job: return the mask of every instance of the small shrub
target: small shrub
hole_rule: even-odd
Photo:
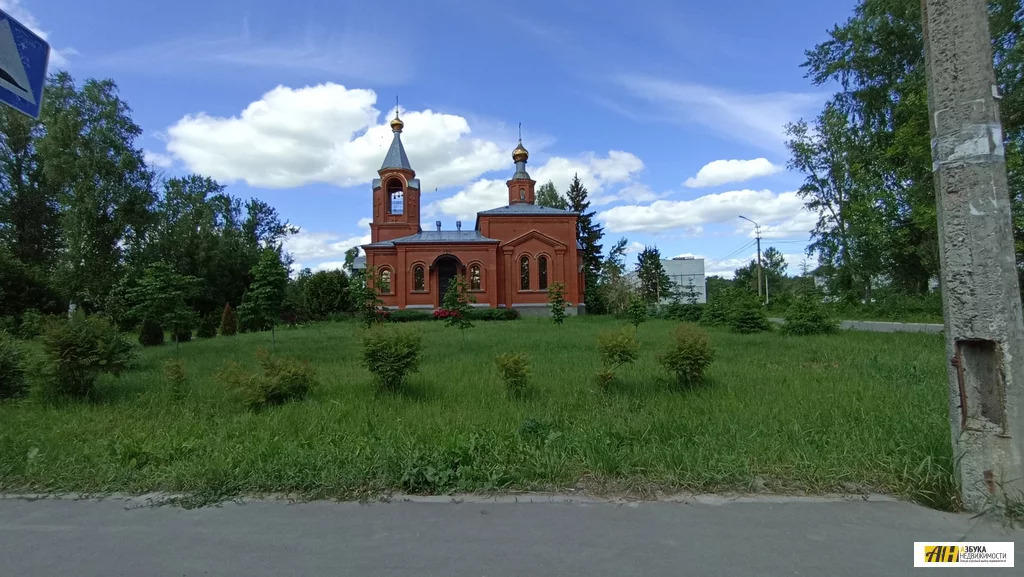
[[[399,323],[406,322],[428,321],[434,318],[431,313],[425,311],[415,310],[394,310],[396,311],[391,311],[388,320],[391,322],[395,322]]]
[[[699,320],[700,324],[713,327],[724,326],[728,325],[730,321],[730,309],[728,300],[716,298],[702,307],[701,315]]]
[[[695,323],[700,321],[704,309],[703,305],[686,303],[672,303],[667,306],[664,313],[665,318],[682,322]]]
[[[479,308],[472,308],[467,313],[467,317],[472,320],[479,321],[504,321],[517,320],[521,318],[520,310],[513,308],[497,308],[493,309]]]
[[[789,335],[806,335],[829,334],[837,332],[839,327],[838,321],[832,317],[819,300],[810,298],[798,300],[789,308],[785,317],[785,322],[781,328],[783,333]]]
[[[30,340],[35,338],[41,334],[45,326],[47,317],[37,310],[33,309],[29,309],[22,314],[18,328],[18,336],[23,339]]]
[[[442,310],[449,313],[444,319],[445,325],[449,327],[455,327],[463,331],[474,326],[469,315],[469,311],[472,310],[471,303],[475,303],[477,299],[473,294],[469,293],[465,279],[460,276],[456,276],[449,285],[443,298]]]
[[[405,385],[408,375],[418,371],[422,346],[422,341],[419,334],[410,330],[393,327],[382,327],[369,330],[363,340],[363,363],[374,376],[379,391],[395,392],[401,390]]]
[[[140,333],[138,338],[138,342],[145,347],[158,346],[164,344],[165,339],[165,335],[162,327],[154,320],[147,318],[143,322],[140,329]]]
[[[705,370],[714,360],[714,351],[708,334],[703,330],[691,324],[680,324],[674,330],[672,340],[667,349],[658,358],[658,362],[670,373],[674,375],[678,384],[684,386],[697,384],[703,380]]]
[[[0,331],[0,399],[16,397],[22,395],[26,390],[24,358],[23,352],[17,342],[5,332]]]
[[[567,303],[564,296],[565,290],[565,284],[556,282],[550,285],[548,289],[548,296],[552,319],[555,324],[562,325],[566,317],[566,310]]]
[[[647,318],[649,313],[648,306],[639,295],[634,294],[630,298],[629,304],[627,310],[627,315],[632,325],[638,328],[639,324],[643,323]]]
[[[220,333],[224,336],[228,336],[235,335],[238,330],[238,325],[235,311],[231,308],[230,303],[226,303],[221,316]]]
[[[758,302],[750,300],[741,300],[736,303],[730,316],[729,325],[732,330],[738,333],[747,334],[766,331],[770,330],[770,322],[762,306]]]
[[[497,356],[495,361],[506,388],[507,393],[510,398],[517,398],[522,396],[525,392],[528,384],[529,376],[529,361],[527,353],[505,353]]]
[[[129,366],[133,358],[132,346],[107,319],[96,316],[87,316],[79,310],[69,319],[51,319],[42,336],[42,343],[46,361],[42,368],[45,372],[37,382],[38,392],[42,397],[52,399],[62,397],[80,398],[89,396],[100,373],[118,374]]]
[[[217,336],[218,322],[215,316],[211,314],[203,317],[202,318],[197,329],[196,338],[213,338]]]
[[[262,372],[255,372],[246,369],[236,362],[231,363],[217,375],[218,379],[235,389],[244,405],[251,410],[256,411],[291,401],[306,398],[316,382],[315,373],[308,362],[286,357],[272,355],[267,349],[261,347],[256,353]]]
[[[182,360],[178,358],[172,358],[164,362],[163,369],[164,378],[169,384],[171,395],[174,400],[179,400],[183,398],[186,392],[187,374]]]
[[[615,370],[624,365],[634,362],[639,354],[640,343],[632,332],[627,329],[617,331],[605,332],[598,335],[598,351],[602,366],[601,370],[597,373],[597,379],[600,386],[605,389],[614,379]]]
[[[179,327],[173,331],[172,338],[173,341],[179,343],[186,342],[190,342],[192,339],[192,332],[191,328]]]

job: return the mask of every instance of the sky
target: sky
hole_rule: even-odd
[[[51,45],[50,71],[67,70],[75,79],[112,78],[145,134],[136,142],[163,177],[197,173],[215,178],[237,197],[263,199],[301,231],[285,244],[299,266],[317,270],[339,266],[348,247],[369,242],[371,186],[390,143],[396,98],[405,127],[402,138],[423,188],[422,219],[428,229],[436,219],[452,230],[456,220],[472,222],[477,211],[505,205],[520,122],[531,175],[540,184],[551,180],[563,194],[576,173],[588,190],[607,248],[619,238],[628,238],[632,265],[643,246],[657,246],[663,257],[704,257],[706,273],[728,276],[755,257],[754,228],[740,214],[762,225],[762,250],[772,245],[785,254],[791,275],[799,273],[808,240],[816,219],[796,193],[804,177],[787,169],[784,124],[817,115],[833,88],[812,85],[801,66],[806,50],[827,39],[827,30],[851,16],[855,0],[687,2],[664,0],[600,3],[592,1],[318,0],[178,0],[174,2],[129,2],[115,0],[0,0],[0,9],[45,36]]]

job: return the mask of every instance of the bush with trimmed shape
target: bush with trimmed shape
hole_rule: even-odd
[[[708,333],[696,326],[684,323],[677,326],[674,330],[671,341],[667,349],[658,356],[658,362],[671,374],[675,377],[678,385],[683,386],[689,386],[699,383],[703,380],[705,370],[713,362],[715,355]]]
[[[806,335],[829,334],[837,332],[839,328],[839,323],[819,300],[814,298],[802,298],[790,306],[785,317],[785,322],[780,329],[785,335]]]
[[[276,405],[306,398],[316,383],[315,372],[308,362],[288,357],[272,355],[264,346],[257,350],[257,356],[262,372],[255,372],[246,369],[236,362],[231,363],[217,375],[218,379],[236,390],[243,404],[251,410],[257,411]]]
[[[363,341],[363,363],[374,376],[378,390],[382,392],[397,392],[404,388],[409,374],[418,371],[422,346],[422,340],[418,332],[403,327],[376,327],[367,331]]]

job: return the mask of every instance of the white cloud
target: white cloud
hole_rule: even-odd
[[[719,88],[692,83],[675,82],[656,77],[637,75],[625,75],[614,78],[614,82],[635,97],[656,105],[662,109],[662,116],[669,115],[671,121],[702,124],[725,138],[740,141],[777,152],[782,151],[786,138],[784,126],[817,109],[826,95],[803,93],[783,93],[745,94],[733,93]]]
[[[698,188],[716,186],[731,183],[743,182],[755,178],[772,175],[782,171],[782,167],[773,164],[764,157],[751,160],[718,160],[708,163],[699,170],[697,175],[686,180],[685,185],[691,188]]]
[[[757,191],[746,189],[702,196],[695,199],[678,201],[660,200],[648,205],[626,205],[614,207],[600,213],[596,216],[606,223],[607,230],[612,233],[642,231],[654,232],[680,228],[696,232],[704,225],[712,223],[736,223],[740,214],[758,221],[766,230],[770,225],[776,232],[802,225],[808,217],[801,215],[805,205],[795,192],[776,194],[767,190]]]
[[[343,270],[345,265],[344,261],[326,261],[328,262],[323,262],[311,268],[314,273],[317,272],[333,270]]]
[[[173,166],[174,158],[167,154],[145,150],[144,153],[144,160],[148,166],[167,169]]]
[[[68,64],[68,57],[79,54],[74,48],[55,49],[49,39],[49,33],[43,30],[38,20],[31,12],[21,5],[20,0],[0,0],[0,9],[8,14],[38,35],[51,44],[49,63],[50,68],[66,68]]]
[[[346,251],[353,247],[369,243],[371,239],[369,234],[348,237],[328,232],[309,232],[300,230],[300,232],[287,238],[284,243],[286,251],[293,255],[296,260],[301,261],[338,258],[344,255]]]
[[[241,68],[269,71],[271,77],[305,71],[320,77],[342,77],[377,83],[403,83],[409,81],[415,71],[412,37],[380,30],[367,21],[373,6],[356,3],[339,3],[338,9],[344,12],[329,26],[307,25],[301,31],[285,26],[268,27],[264,30],[250,26],[247,18],[242,20],[240,29],[233,30],[221,29],[206,35],[178,36],[169,41],[157,39],[153,42],[99,55],[90,62],[96,66],[162,76],[179,75],[194,79],[199,69],[205,67],[229,69],[233,72]],[[387,34],[387,41],[381,42],[381,34]]]
[[[611,200],[607,200],[601,193],[610,186],[629,183],[623,190],[632,190],[634,195],[650,198],[654,194],[644,187],[631,181],[644,167],[642,160],[632,153],[612,150],[604,158],[588,153],[575,158],[553,157],[538,168],[528,170],[539,186],[551,180],[563,197],[572,182],[574,175],[578,175],[582,183],[587,189],[593,205],[615,201],[620,195],[611,195]],[[508,205],[508,191],[505,179],[480,179],[472,183],[452,196],[435,202],[428,206],[426,214],[443,213],[465,220],[473,219],[478,211]]]
[[[667,194],[660,194],[656,193],[648,186],[642,183],[633,182],[624,187],[617,192],[609,194],[600,194],[589,195],[590,202],[592,207],[597,207],[620,201],[631,202],[650,202],[665,197]]]
[[[757,256],[756,250],[745,257],[741,257],[725,259],[707,259],[704,257],[696,257],[705,259],[705,276],[719,276],[725,278],[734,278],[736,269],[747,266],[752,262],[756,262]],[[785,273],[789,275],[800,274],[800,263],[807,258],[805,254],[801,253],[783,253],[783,257],[786,263]],[[810,263],[808,268],[815,268]],[[769,286],[769,293],[771,290],[771,286]]]
[[[632,241],[627,245],[625,250],[625,254],[637,254],[645,250],[646,246],[642,243],[636,241]]]
[[[465,221],[474,220],[477,212],[506,205],[508,204],[508,191],[505,181],[485,179],[481,179],[471,184],[451,197],[436,201],[427,207],[427,214],[443,213]]]
[[[214,117],[201,112],[184,117],[168,129],[167,150],[193,170],[224,182],[243,181],[252,186],[268,188],[290,188],[315,183],[325,183],[343,187],[368,184],[375,176],[393,138],[388,115],[383,117],[375,107],[377,96],[372,90],[346,88],[340,84],[328,83],[302,88],[277,87],[233,117]],[[489,171],[511,166],[510,147],[503,147],[489,140],[470,137],[469,123],[463,117],[425,110],[402,112],[405,129],[402,140],[414,169],[427,186],[445,187],[462,185]]]

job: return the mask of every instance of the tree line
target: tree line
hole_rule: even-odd
[[[147,323],[162,330],[188,332],[204,323],[218,325],[225,308],[237,309],[239,330],[270,329],[279,319],[320,318],[346,310],[348,278],[342,271],[314,274],[306,270],[295,279],[288,278],[292,259],[283,249],[283,241],[298,230],[283,220],[272,206],[256,198],[245,200],[226,194],[224,185],[198,174],[163,179],[148,165],[136,141],[142,133],[112,80],[88,79],[79,86],[66,71],[49,76],[40,119],[32,119],[0,106],[0,323],[15,331],[27,314],[65,314],[70,308],[109,316],[125,331]]]
[[[870,301],[873,290],[882,285],[905,295],[928,294],[930,282],[939,279],[939,247],[932,164],[920,0],[860,0],[850,19],[830,29],[829,38],[806,52],[807,77],[816,85],[837,85],[838,89],[817,117],[788,125],[789,167],[807,177],[799,192],[818,219],[808,251],[819,254],[820,271],[834,293]],[[1006,160],[1013,203],[1018,269],[1024,275],[1024,101],[1021,85],[1024,72],[1024,47],[1020,42],[1024,17],[1020,0],[988,0],[988,6],[1004,136]]]

